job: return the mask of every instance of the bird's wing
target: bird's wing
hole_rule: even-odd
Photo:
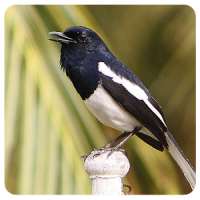
[[[106,91],[126,110],[130,113],[146,128],[160,141],[163,146],[167,147],[169,147],[168,146],[165,135],[167,128],[161,114],[159,112],[152,104],[148,99],[150,98],[145,96],[145,94],[139,94],[142,90],[142,88],[140,92],[139,86],[136,85],[127,80],[123,79],[121,80],[123,81],[116,80],[116,77],[112,77],[105,75],[102,72],[101,75],[102,84]],[[142,137],[144,141],[149,138]],[[130,88],[132,85],[132,91],[130,92],[131,88]],[[155,105],[156,101],[154,101]],[[156,106],[159,107],[159,105]]]

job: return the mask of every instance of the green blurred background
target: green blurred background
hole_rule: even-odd
[[[117,57],[131,69],[151,92],[161,105],[170,131],[194,167],[196,163],[195,159],[195,120],[196,104],[195,100],[196,28],[196,18],[193,10],[190,6],[174,5],[136,5],[118,6],[110,5],[70,6],[42,5],[38,6],[30,5],[16,5],[8,8],[5,13],[5,187],[10,193],[17,194],[91,194],[91,181],[84,170],[83,163],[80,157],[90,152],[94,148],[99,148],[119,135],[119,132],[103,125],[89,112],[67,77],[60,69],[59,63],[60,49],[60,44],[48,41],[50,31],[63,31],[68,27],[78,25],[87,26],[98,33]],[[133,189],[133,194],[186,194],[192,191],[181,171],[166,150],[162,153],[155,150],[134,136],[125,146],[132,167],[123,182],[131,185]]]

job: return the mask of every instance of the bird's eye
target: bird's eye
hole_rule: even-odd
[[[87,36],[83,34],[80,34],[82,35],[78,35],[80,36],[78,37],[81,42],[85,42],[87,38]]]

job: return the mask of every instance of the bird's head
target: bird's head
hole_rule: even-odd
[[[60,42],[62,45],[61,53],[66,52],[66,54],[71,54],[72,52],[74,57],[78,56],[79,57],[86,56],[91,54],[100,53],[105,53],[109,50],[103,41],[95,32],[88,28],[81,26],[73,26],[75,27],[70,27],[63,32],[65,33],[59,32],[49,32],[49,34],[54,35],[59,37],[59,39],[48,39],[56,42]]]

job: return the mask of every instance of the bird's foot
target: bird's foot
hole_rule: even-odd
[[[105,148],[100,148],[100,149],[96,151],[98,151],[94,156],[94,157],[100,155],[105,152],[109,152],[107,156],[108,158],[113,152],[118,151],[122,152],[125,156],[127,156],[127,152],[123,149],[119,149],[115,147],[112,148],[108,148],[104,149]]]
[[[90,154],[93,154],[93,157],[96,157],[106,152],[109,152],[107,156],[107,159],[113,152],[118,151],[122,152],[125,156],[127,156],[127,152],[123,149],[119,149],[115,147],[111,148],[101,148],[97,150],[95,149],[91,152],[88,154],[81,157],[82,160],[83,158],[85,163],[85,161]]]

